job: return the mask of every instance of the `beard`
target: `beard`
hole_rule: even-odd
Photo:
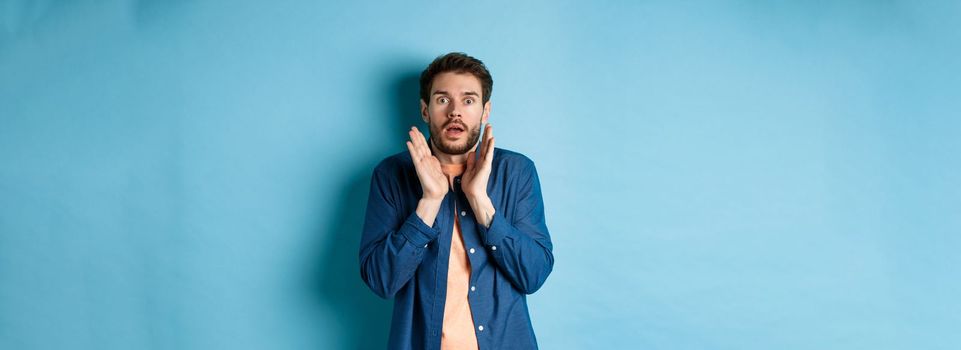
[[[444,129],[454,122],[448,122],[447,124],[441,125],[436,125],[432,124],[430,127],[432,144],[440,151],[447,154],[464,154],[471,150],[475,144],[476,145],[480,135],[480,126],[479,124],[468,130],[464,130],[468,133],[466,142],[462,144],[458,144],[457,141],[450,141],[444,138],[443,135]],[[457,123],[463,126],[467,126],[462,123]]]

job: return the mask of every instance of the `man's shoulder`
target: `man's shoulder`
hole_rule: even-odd
[[[391,173],[402,172],[408,169],[413,169],[413,162],[409,153],[407,150],[388,156],[383,159],[375,166],[374,171],[375,173],[380,172]]]
[[[493,163],[497,166],[505,166],[513,168],[534,168],[534,162],[527,156],[519,152],[507,149],[495,147]]]

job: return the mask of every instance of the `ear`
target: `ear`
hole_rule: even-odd
[[[488,122],[490,112],[491,108],[491,101],[487,101],[485,104],[482,119],[482,124]]]
[[[421,117],[424,122],[429,124],[429,121],[428,106],[422,98],[420,101],[421,113]]]

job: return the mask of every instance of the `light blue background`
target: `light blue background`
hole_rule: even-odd
[[[435,55],[461,50],[485,60],[494,75],[492,122],[500,146],[525,153],[539,167],[557,265],[543,289],[528,298],[538,339],[543,349],[961,349],[961,64],[961,4],[955,1],[501,2],[403,1],[332,4],[312,1],[1,1],[0,6],[0,349],[339,349],[384,348],[391,303],[379,299],[360,282],[356,255],[371,169],[384,156],[404,150],[404,129],[417,121],[417,75]]]

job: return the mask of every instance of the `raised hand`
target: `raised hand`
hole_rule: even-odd
[[[416,127],[412,127],[409,131],[410,141],[405,142],[413,161],[418,178],[422,186],[423,192],[423,199],[439,202],[444,198],[449,189],[449,185],[448,180],[442,171],[439,160],[433,156],[424,136]]]
[[[487,124],[484,131],[484,137],[476,149],[480,152],[480,159],[475,160],[475,151],[469,152],[467,156],[467,163],[465,171],[462,177],[462,188],[465,194],[469,197],[487,197],[487,185],[491,171],[494,148],[494,138],[492,132],[492,126]]]

